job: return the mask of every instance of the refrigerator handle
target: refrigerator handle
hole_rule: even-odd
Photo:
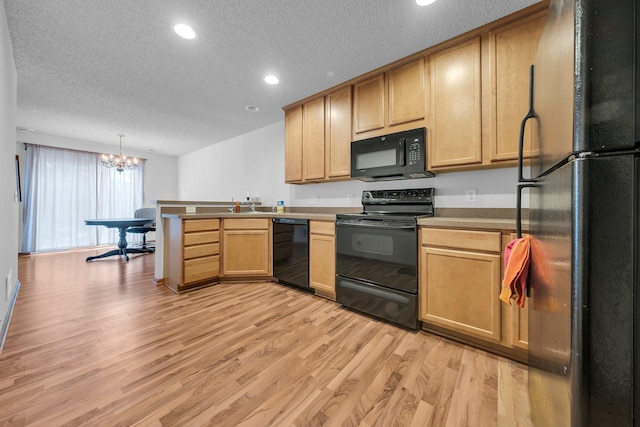
[[[519,139],[518,154],[518,182],[535,182],[535,179],[527,178],[523,178],[523,163],[524,141],[524,135],[526,122],[530,119],[536,117],[533,105],[534,103],[534,95],[533,91],[534,79],[534,65],[530,65],[530,69],[529,92],[529,108],[527,113],[523,119],[521,123]]]
[[[517,196],[516,219],[516,238],[522,238],[522,189],[527,188],[535,187],[535,183],[531,182],[526,183],[519,183],[517,186]]]

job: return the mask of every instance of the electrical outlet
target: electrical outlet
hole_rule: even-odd
[[[196,213],[196,207],[194,206],[187,206],[186,209],[186,213]]]
[[[349,193],[348,196],[348,204],[353,204],[354,202],[354,195],[353,193]]]
[[[477,190],[475,189],[467,189],[465,192],[465,201],[468,203],[477,203]]]
[[[318,204],[319,202],[319,197],[316,193],[315,195],[310,195],[309,199],[309,203],[314,204]]]

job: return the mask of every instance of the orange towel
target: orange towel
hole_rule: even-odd
[[[506,246],[505,253],[505,272],[502,284],[503,288],[499,298],[506,303],[511,304],[511,299],[515,299],[519,307],[524,307],[529,270],[530,252],[530,237],[526,236],[523,238],[515,239]]]

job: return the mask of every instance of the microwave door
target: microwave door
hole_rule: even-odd
[[[405,161],[404,144],[400,141],[370,141],[365,140],[354,142],[352,146],[352,176],[367,176],[371,177],[403,174]]]

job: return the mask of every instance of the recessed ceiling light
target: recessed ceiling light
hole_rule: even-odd
[[[176,33],[183,38],[191,40],[196,38],[196,34],[193,29],[189,26],[185,24],[176,24],[173,28]]]
[[[279,83],[279,79],[276,77],[272,75],[268,75],[270,76],[265,77],[264,81],[269,84],[274,85]]]
[[[21,127],[17,127],[17,130],[23,132],[27,132],[34,133],[38,132],[34,129]]]
[[[258,112],[260,108],[254,105],[247,105],[246,107],[245,105],[245,110],[249,112]]]
[[[421,6],[425,6],[433,3],[437,0],[416,0],[417,5]]]

